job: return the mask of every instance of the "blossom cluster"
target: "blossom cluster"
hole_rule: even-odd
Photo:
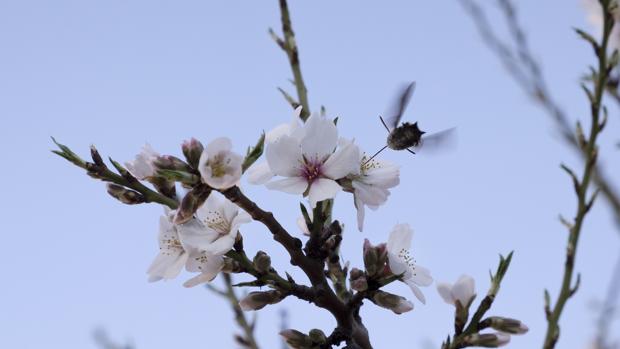
[[[387,292],[382,288],[391,282],[399,281],[407,285],[418,300],[425,305],[427,299],[419,287],[428,287],[433,281],[430,271],[417,263],[411,252],[413,230],[409,224],[395,224],[386,242],[374,245],[366,238],[363,247],[364,270],[341,265],[339,252],[343,226],[331,217],[332,200],[342,191],[352,194],[352,202],[357,211],[357,224],[359,231],[363,231],[366,207],[375,211],[388,200],[391,191],[400,181],[400,167],[390,162],[367,156],[354,141],[339,136],[336,121],[315,113],[303,121],[300,116],[302,108],[297,108],[290,122],[280,125],[265,134],[254,148],[249,148],[246,157],[234,152],[231,140],[224,137],[215,139],[205,146],[194,138],[181,144],[185,160],[169,155],[161,155],[147,143],[133,161],[126,162],[124,167],[112,161],[120,176],[110,172],[95,148],[90,149],[94,163],[84,162],[66,146],[58,144],[61,150],[57,153],[77,165],[86,169],[91,176],[108,182],[108,192],[123,203],[134,204],[155,201],[167,206],[160,218],[158,235],[159,251],[147,271],[149,282],[177,278],[184,269],[193,275],[184,285],[191,287],[212,281],[220,273],[249,273],[257,280],[240,284],[246,286],[269,286],[272,290],[251,292],[238,302],[242,310],[257,310],[280,301],[290,295],[319,304],[330,303],[318,298],[331,295],[342,305],[336,310],[358,313],[364,299],[398,314],[414,310],[414,304],[404,297]],[[271,257],[260,250],[252,261],[246,257],[240,228],[255,219],[265,224],[291,256],[291,263],[295,265],[305,264],[305,271],[312,283],[312,287],[297,284],[289,275],[284,280],[271,265]],[[244,174],[249,183],[307,198],[309,210],[301,204],[302,217],[296,222],[308,241],[303,249],[301,240],[290,235],[270,213],[263,211],[242,193],[240,186]],[[498,317],[485,318],[486,324],[473,324],[475,330],[456,337],[458,347],[479,345],[495,347],[508,343],[510,334],[524,333],[528,329],[517,320]],[[453,285],[441,282],[437,286],[438,292],[445,301],[455,306],[455,328],[462,330],[469,318],[468,311],[475,297],[474,280],[468,276],[463,276]],[[282,336],[293,348],[312,348],[324,346],[327,338],[322,331],[314,329],[308,335],[292,330],[282,332]],[[327,287],[327,279],[334,284],[334,291],[318,293],[313,286]],[[495,283],[499,283],[509,262],[502,261]],[[480,334],[477,329],[491,327],[499,332]],[[140,181],[150,182],[156,191],[144,186]],[[177,182],[185,193],[179,198]],[[309,265],[317,268],[308,272]],[[264,152],[265,160],[258,161]]]
[[[322,201],[332,199],[342,190],[353,193],[354,204],[358,213],[358,229],[362,231],[366,206],[374,210],[387,201],[391,189],[399,184],[399,167],[391,162],[368,158],[352,140],[339,138],[336,123],[323,116],[313,114],[304,124],[300,118],[301,107],[296,109],[291,122],[277,126],[265,135],[266,161],[252,165],[247,172],[248,181],[253,184],[265,184],[267,188],[307,197],[312,208]],[[168,211],[161,217],[159,237],[160,252],[148,271],[152,281],[176,277],[184,265],[188,271],[202,273],[185,284],[189,286],[212,280],[222,268],[223,257],[234,245],[239,225],[250,221],[248,214],[226,199],[210,194],[202,206],[186,218],[181,211]],[[195,162],[202,182],[214,189],[223,190],[239,185],[242,174],[243,157],[232,151],[232,142],[227,138],[217,138],[205,147],[194,139],[184,142],[183,149],[189,163]],[[139,180],[152,180],[157,177],[161,168],[183,169],[184,163],[175,167],[174,157],[160,155],[147,143],[134,160],[125,164],[129,172]],[[308,230],[303,223],[302,230]]]

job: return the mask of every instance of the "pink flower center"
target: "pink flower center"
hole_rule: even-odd
[[[304,158],[304,162],[303,164],[301,176],[306,179],[308,183],[312,183],[316,179],[322,177],[322,167],[323,163],[317,159],[308,159]]]

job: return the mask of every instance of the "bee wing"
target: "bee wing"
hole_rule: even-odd
[[[416,86],[416,82],[414,81],[405,86],[402,90],[397,96],[397,98],[394,102],[389,111],[388,116],[384,119],[386,123],[390,130],[396,128],[400,121],[408,105]]]
[[[456,147],[457,136],[456,127],[448,129],[431,134],[427,136],[422,136],[420,144],[415,148],[418,149],[423,153],[427,153],[452,149]]]

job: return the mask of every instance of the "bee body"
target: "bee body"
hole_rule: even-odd
[[[387,139],[387,143],[388,147],[394,150],[404,150],[409,148],[418,146],[421,142],[422,135],[425,133],[418,128],[417,122],[412,124],[405,121],[403,124],[393,129],[389,134]]]
[[[424,137],[425,132],[420,130],[417,122],[414,123],[404,122],[398,126],[405,110],[416,86],[415,82],[411,82],[400,92],[392,110],[385,119],[379,116],[381,122],[389,134],[387,138],[387,144],[373,155],[365,162],[367,163],[387,148],[399,151],[405,150],[412,154],[416,153],[413,151],[423,147],[427,150],[444,147],[449,144],[447,142],[454,138],[454,128],[447,129]]]

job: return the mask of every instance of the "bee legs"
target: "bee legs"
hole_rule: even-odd
[[[405,149],[410,153],[414,155],[417,154],[409,148]]]

